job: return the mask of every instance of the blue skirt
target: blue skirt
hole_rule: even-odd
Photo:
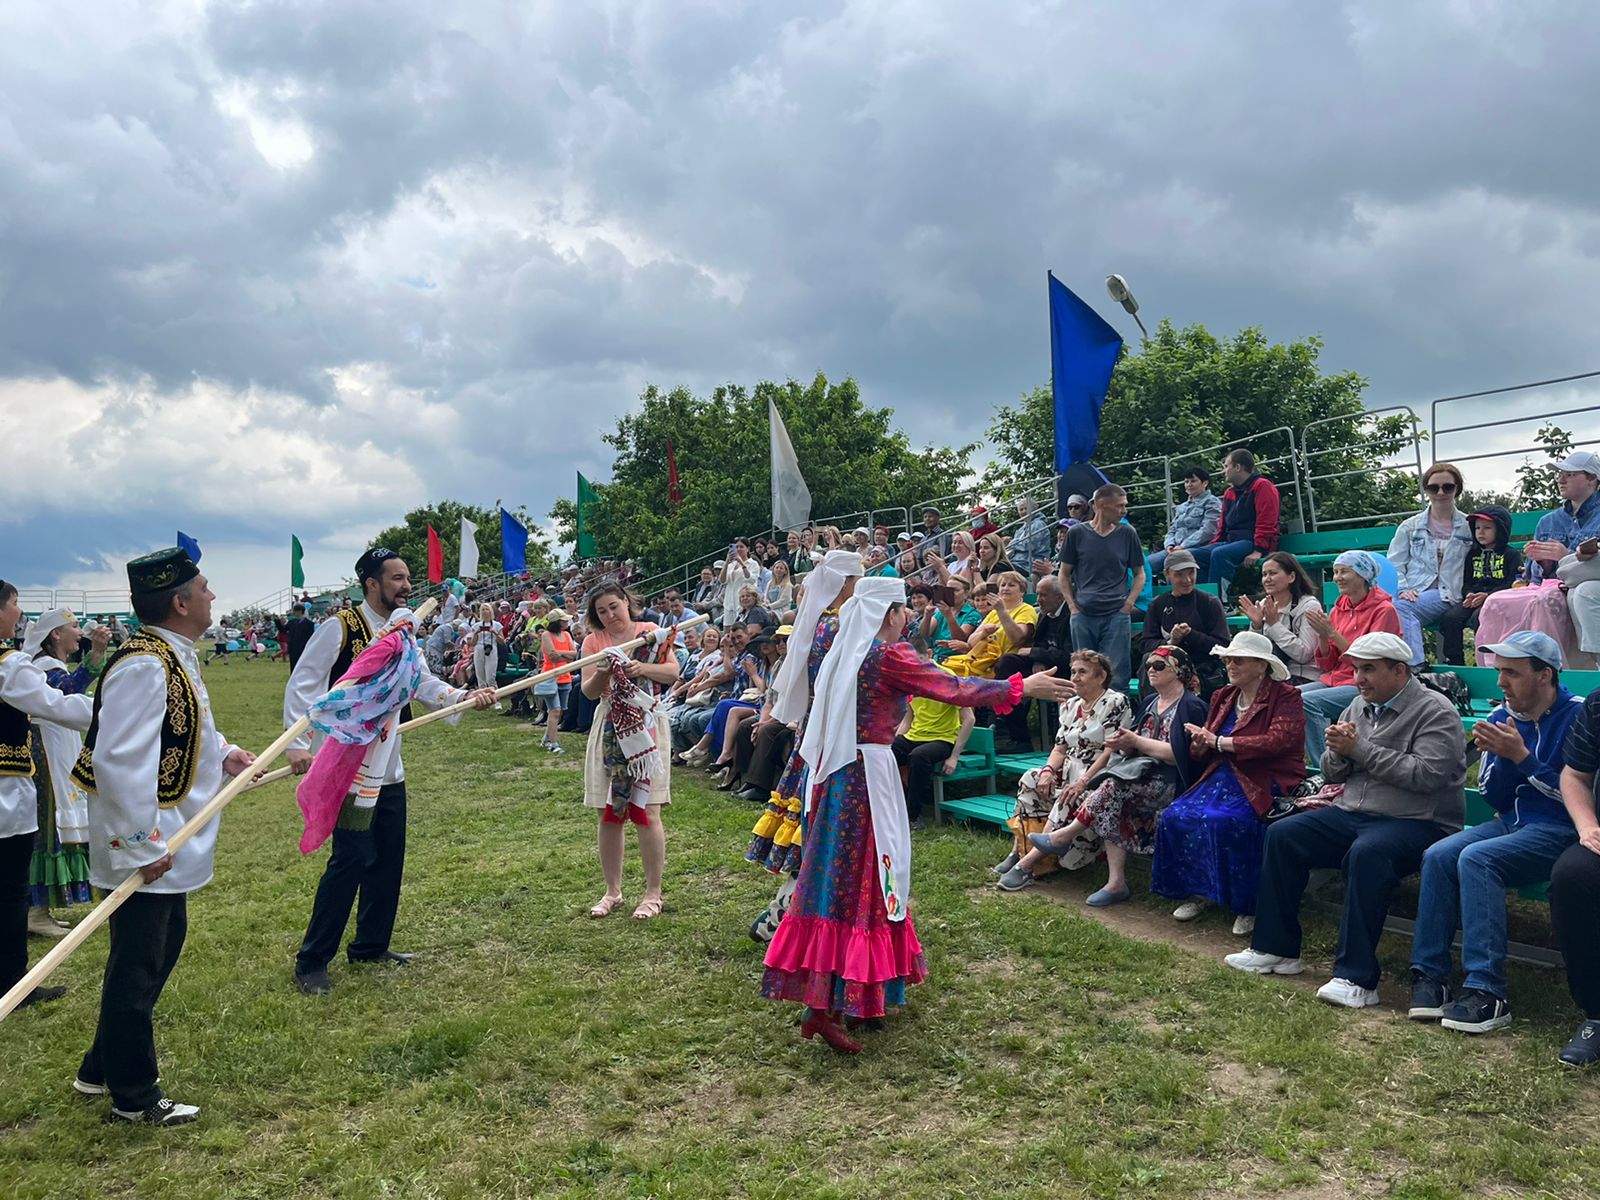
[[[1240,915],[1255,914],[1267,825],[1255,814],[1230,764],[1225,763],[1162,811],[1156,834],[1151,890],[1173,898],[1203,897]]]
[[[713,757],[721,756],[725,729],[729,713],[735,708],[756,709],[756,704],[734,699],[726,699],[718,702],[707,729],[710,736],[710,749]]]

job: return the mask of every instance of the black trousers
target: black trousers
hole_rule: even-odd
[[[1476,632],[1483,607],[1467,608],[1463,603],[1455,603],[1439,618],[1438,625],[1441,641],[1441,652],[1446,664],[1455,665],[1464,665],[1464,631],[1469,628]]]
[[[741,738],[735,760],[745,786],[769,793],[775,788],[792,752],[795,732],[780,722],[772,722],[758,733],[753,746],[749,744]]]
[[[891,744],[891,749],[897,761],[907,772],[906,803],[909,820],[920,820],[923,809],[932,805],[934,777],[939,767],[949,756],[954,747],[953,743],[943,741],[913,742],[902,736],[897,736]]]
[[[1574,1002],[1587,1019],[1600,1019],[1600,857],[1579,843],[1567,849],[1553,866],[1550,884],[1550,899],[1553,925],[1565,963],[1569,986]]]
[[[381,787],[369,830],[335,828],[332,837],[332,851],[320,881],[304,940],[297,956],[296,971],[302,974],[325,969],[337,950],[358,895],[355,937],[346,950],[351,962],[377,958],[389,949],[398,907],[405,857],[407,796],[404,782]]]
[[[8,990],[27,973],[28,966],[28,945],[29,873],[36,834],[28,833],[0,839],[0,994]]]
[[[1381,972],[1375,951],[1397,881],[1419,871],[1423,852],[1446,832],[1433,822],[1351,812],[1329,807],[1287,817],[1271,825],[1267,833],[1252,947],[1259,951],[1291,958],[1300,956],[1302,935],[1298,912],[1311,868],[1342,868],[1345,878],[1345,895],[1333,975],[1369,989],[1376,988]]]
[[[1028,724],[1030,701],[1024,697],[1008,714],[994,716],[995,727],[1015,742],[1031,744],[1031,736]],[[1007,654],[996,660],[993,678],[1003,681],[1015,673],[1028,677],[1041,665],[1025,654]]]
[[[95,1038],[78,1071],[84,1081],[109,1086],[114,1107],[126,1111],[141,1111],[163,1098],[156,1081],[159,1073],[153,1034],[153,1009],[181,953],[187,930],[186,894],[159,894],[142,890],[134,893],[109,919],[110,943]]]

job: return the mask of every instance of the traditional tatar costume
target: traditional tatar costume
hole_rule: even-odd
[[[134,634],[109,658],[95,693],[92,722],[72,777],[89,793],[90,876],[95,887],[112,891],[136,870],[167,856],[166,838],[199,812],[224,784],[224,760],[236,749],[217,730],[194,642],[165,628],[147,627]],[[133,894],[110,918],[110,944],[95,1040],[81,1065],[75,1087],[86,1094],[110,1094],[115,1116],[165,1125],[193,1119],[199,1109],[165,1099],[160,1087],[152,1024],[154,1006],[181,952],[187,932],[186,896],[211,882],[219,820],[212,820],[174,854],[171,869]],[[173,548],[135,559],[127,567],[131,591],[136,597],[163,592],[197,577],[197,569],[184,551]]]
[[[92,713],[91,701],[85,695],[66,695],[50,685],[44,672],[28,652],[0,647],[0,897],[0,992],[8,990],[26,974],[30,869],[34,856],[35,834],[39,827],[37,786],[49,783],[48,775],[41,777],[34,751],[38,737],[29,722],[32,717],[75,730],[88,729]],[[60,989],[36,989],[24,1003],[60,996]]]
[[[37,721],[34,748],[39,827],[29,878],[32,904],[36,909],[87,904],[91,899],[88,850],[88,798],[82,787],[71,778],[82,744],[81,730],[43,717]],[[67,695],[82,695],[92,686],[95,674],[86,664],[73,669],[59,659],[41,653],[45,641],[54,631],[72,625],[76,619],[70,609],[57,608],[43,614],[30,627],[22,650],[44,674],[51,687]]]
[[[343,804],[332,835],[332,851],[320,881],[294,972],[302,991],[321,994],[329,989],[325,971],[337,950],[359,892],[355,937],[346,947],[350,962],[405,962],[410,957],[392,952],[390,943],[397,914],[406,847],[407,798],[399,732],[373,747]],[[355,658],[385,629],[386,621],[365,601],[338,612],[320,624],[300,656],[286,687],[283,718],[288,729],[345,675]],[[463,700],[467,692],[444,683],[419,661],[420,677],[414,696],[424,704],[435,708]],[[390,549],[368,550],[357,562],[357,576],[363,580],[378,576],[384,563],[397,556]],[[321,734],[307,733],[292,748],[308,750],[321,743]],[[409,720],[409,706],[399,716]]]
[[[863,578],[842,608],[838,633],[818,675],[801,751],[809,770],[805,856],[794,898],[768,949],[762,991],[769,999],[798,1001],[813,1010],[802,1030],[808,1037],[816,1014],[870,1020],[905,1004],[906,987],[926,978],[925,960],[910,917],[910,832],[904,797],[890,745],[909,696],[922,696],[962,707],[990,706],[1007,713],[1022,696],[1023,677],[995,680],[957,677],[923,660],[904,642],[886,643],[876,639],[889,608],[907,597],[902,579]]]
[[[751,934],[757,941],[769,941],[791,902],[802,863],[802,811],[807,771],[801,751],[808,708],[819,671],[839,629],[839,611],[831,607],[848,578],[860,577],[864,571],[858,554],[842,551],[830,551],[806,579],[804,596],[794,622],[794,631],[778,676],[772,717],[779,722],[797,727],[794,749],[788,764],[752,832],[745,859],[786,877],[772,901],[751,926]]]

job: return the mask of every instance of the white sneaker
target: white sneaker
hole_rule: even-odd
[[[1189,899],[1180,904],[1173,912],[1173,919],[1182,922],[1189,922],[1197,918],[1206,906],[1206,901],[1198,899]]]
[[[1328,1003],[1358,1009],[1379,1004],[1380,1000],[1378,993],[1374,990],[1361,987],[1348,979],[1334,978],[1317,990],[1316,998]]]
[[[1238,915],[1235,919],[1231,929],[1234,936],[1249,936],[1253,934],[1257,920],[1254,916]]]
[[[1250,948],[1225,956],[1225,963],[1235,969],[1248,973],[1257,974],[1296,975],[1305,970],[1301,958],[1289,958],[1262,952]]]

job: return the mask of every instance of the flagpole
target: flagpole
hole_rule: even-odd
[[[68,957],[108,920],[119,907],[144,884],[142,872],[136,869],[42,958],[22,979],[0,998],[0,1021],[7,1016]],[[252,786],[256,771],[248,767],[233,778],[189,820],[166,840],[168,856],[174,855],[234,799]],[[310,726],[307,717],[301,716],[257,757],[256,763],[268,764],[286,750]],[[418,625],[431,613],[438,601],[429,598],[415,609],[414,619]]]

